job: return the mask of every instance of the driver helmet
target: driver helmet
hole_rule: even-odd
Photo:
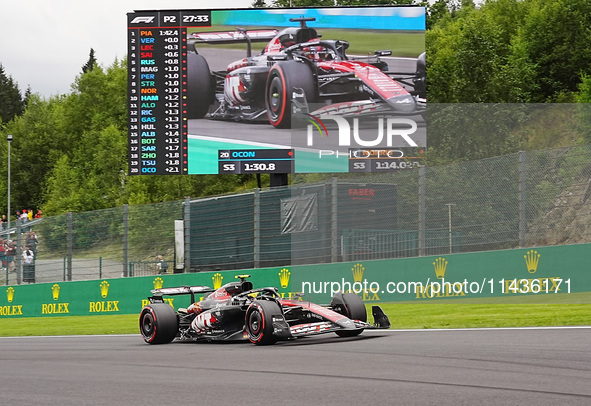
[[[295,44],[296,43],[294,34],[292,33],[286,33],[280,36],[279,37],[279,41],[281,44],[281,48],[286,48]]]
[[[308,46],[310,47],[305,47],[302,49],[304,56],[308,57],[310,59],[316,61],[323,61],[327,59],[327,52],[325,48],[321,46]]]

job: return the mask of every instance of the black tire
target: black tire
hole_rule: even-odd
[[[331,306],[334,311],[345,316],[352,320],[357,320],[367,322],[367,311],[363,302],[359,296],[353,293],[335,293],[331,302]],[[342,330],[334,332],[341,337],[351,337],[359,335],[364,329],[359,329],[357,330]]]
[[[277,63],[271,68],[267,77],[265,97],[265,105],[269,122],[274,126],[278,128],[291,128],[292,106],[291,96],[294,88],[298,88],[304,90],[307,102],[312,103],[316,101],[317,95],[317,91],[313,74],[309,66],[305,63],[291,60]]]
[[[426,53],[421,53],[417,59],[416,66],[416,71],[415,76],[416,76],[414,80],[415,92],[418,96],[422,98],[426,98]]]
[[[273,301],[263,300],[257,300],[251,304],[246,313],[245,320],[245,327],[249,340],[256,345],[267,345],[276,343],[278,338],[273,335],[274,328],[273,325],[273,316],[281,316],[282,314],[279,305]]]
[[[204,117],[208,112],[210,105],[215,101],[215,80],[212,76],[207,61],[203,56],[190,52],[187,56],[187,102],[187,117],[191,119],[199,119]]]
[[[145,341],[150,344],[164,344],[172,342],[178,333],[178,318],[176,313],[172,307],[166,303],[154,303],[144,307],[140,315],[139,324],[141,334]]]

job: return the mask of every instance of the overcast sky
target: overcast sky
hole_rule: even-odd
[[[3,66],[6,74],[16,81],[22,93],[30,86],[33,93],[38,93],[45,97],[68,93],[76,76],[81,73],[81,68],[88,60],[90,48],[94,49],[99,64],[106,67],[112,64],[116,58],[120,59],[126,56],[127,42],[126,14],[135,10],[219,8],[249,8],[253,0],[62,0],[0,0],[0,62]]]

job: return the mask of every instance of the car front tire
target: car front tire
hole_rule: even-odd
[[[257,300],[251,304],[246,313],[245,320],[245,327],[248,338],[251,342],[257,345],[267,345],[276,343],[278,338],[273,335],[274,330],[273,323],[273,316],[281,316],[281,309],[275,302],[266,300]]]
[[[188,103],[187,116],[191,119],[199,119],[205,117],[209,110],[210,105],[214,102],[215,96],[215,81],[211,74],[207,61],[203,56],[193,53],[188,53],[187,58],[187,77]]]
[[[278,128],[290,128],[292,115],[292,97],[294,89],[300,89],[304,91],[307,102],[315,102],[317,92],[313,74],[309,66],[305,63],[291,60],[277,63],[271,68],[267,77],[265,99],[265,104],[269,121],[274,126]]]
[[[334,311],[352,320],[357,320],[367,322],[367,311],[363,302],[359,296],[353,293],[335,293],[331,302],[331,306]],[[351,337],[359,335],[364,329],[359,329],[357,330],[342,330],[334,332],[341,337]]]

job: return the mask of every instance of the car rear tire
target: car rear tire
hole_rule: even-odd
[[[278,128],[290,128],[292,115],[292,103],[291,99],[294,89],[303,89],[307,102],[312,103],[316,101],[317,91],[313,74],[309,66],[305,63],[292,60],[277,63],[271,68],[267,77],[265,97],[265,104],[269,121],[274,126]]]
[[[187,56],[187,77],[188,81],[187,88],[187,100],[188,102],[187,117],[191,119],[199,119],[205,117],[209,110],[210,105],[215,101],[215,81],[211,74],[207,61],[203,56],[190,52]]]
[[[176,313],[172,307],[166,303],[154,303],[144,307],[141,313],[139,321],[140,332],[145,341],[150,344],[164,344],[169,343],[174,340],[178,331],[178,318]]]
[[[257,300],[251,304],[246,313],[245,320],[245,327],[249,340],[256,345],[267,345],[276,343],[278,338],[273,335],[274,330],[273,323],[273,316],[282,316],[281,310],[278,304],[273,301],[265,300]]]
[[[353,293],[335,293],[331,302],[331,306],[334,311],[345,316],[352,320],[357,320],[367,322],[367,311],[363,302],[359,296]],[[336,334],[341,337],[351,337],[359,335],[364,329],[359,329],[357,330],[344,330],[336,331]]]

